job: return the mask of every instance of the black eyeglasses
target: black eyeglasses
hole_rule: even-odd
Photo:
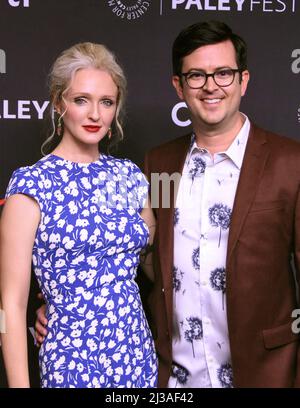
[[[224,87],[230,86],[233,82],[237,72],[241,73],[241,70],[239,69],[223,68],[225,69],[219,69],[212,73],[208,74],[203,71],[199,70],[193,70],[189,72],[185,73],[181,73],[180,76],[184,77],[187,84],[190,88],[195,89],[203,88],[207,81],[208,77],[212,77],[217,86]]]

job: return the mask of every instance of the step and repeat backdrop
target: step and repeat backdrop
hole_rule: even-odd
[[[103,43],[115,52],[128,77],[128,93],[125,138],[116,155],[129,158],[142,166],[144,153],[151,147],[186,133],[190,128],[190,122],[185,104],[179,101],[171,84],[171,49],[174,38],[182,28],[199,20],[218,19],[223,20],[244,37],[249,46],[249,67],[251,78],[247,94],[243,99],[242,110],[258,125],[295,139],[300,139],[300,0],[76,0],[0,0],[0,206],[10,177],[15,168],[33,163],[41,157],[40,147],[47,134],[48,97],[47,76],[51,65],[61,51],[78,42],[87,41]],[[39,387],[39,379],[37,358],[39,350],[34,346],[33,329],[35,311],[39,304],[36,296],[38,289],[34,279],[32,279],[28,316],[28,343],[32,386]],[[2,357],[0,357],[0,387],[6,387],[6,382]]]

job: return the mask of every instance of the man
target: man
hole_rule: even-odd
[[[186,102],[191,118],[193,132],[154,149],[146,155],[145,172],[153,182],[163,175],[181,174],[177,195],[173,198],[175,188],[171,189],[171,205],[166,209],[162,203],[166,196],[165,183],[160,183],[160,204],[156,210],[157,226],[154,248],[155,283],[150,302],[153,316],[153,331],[159,358],[159,387],[287,387],[300,386],[300,373],[299,336],[292,331],[292,311],[297,307],[295,281],[290,261],[294,257],[299,283],[300,241],[300,206],[299,191],[300,169],[300,145],[296,142],[258,128],[239,110],[241,99],[246,91],[249,79],[246,43],[222,22],[201,22],[184,29],[175,40],[173,47],[173,84],[180,99]]]

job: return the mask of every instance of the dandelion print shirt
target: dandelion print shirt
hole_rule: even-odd
[[[250,127],[247,117],[242,128],[226,152],[216,153],[213,158],[207,150],[199,148],[193,135],[190,149],[185,162],[177,196],[174,218],[174,255],[173,278],[173,359],[172,372],[169,382],[169,387],[192,387],[196,388],[217,387],[232,388],[232,373],[227,324],[226,301],[226,273],[225,269],[228,237],[232,209]]]

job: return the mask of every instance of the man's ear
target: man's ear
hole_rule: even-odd
[[[184,100],[182,84],[180,77],[176,75],[175,74],[172,78],[172,83],[177,93],[178,97],[182,100]]]
[[[241,96],[244,96],[246,92],[249,80],[250,80],[250,74],[248,70],[244,70],[246,71],[243,71],[241,75],[242,75],[241,84]]]

